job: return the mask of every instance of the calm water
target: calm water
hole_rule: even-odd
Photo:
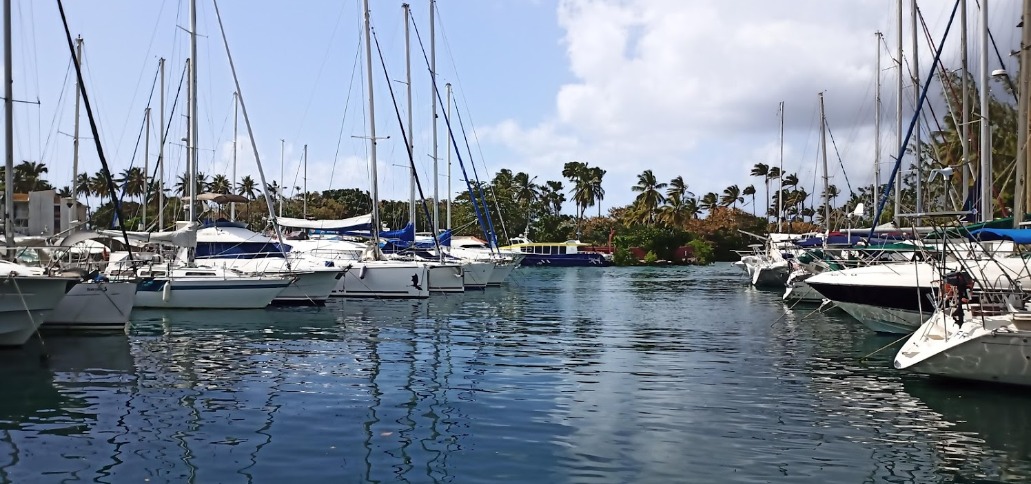
[[[41,365],[39,345],[0,353],[0,482],[97,482],[277,482],[303,477],[304,482],[838,482],[967,482],[1031,480],[1031,392],[937,382],[890,370],[891,351],[860,359],[895,338],[875,336],[837,313],[812,314],[813,308],[786,310],[777,294],[751,290],[733,265],[701,268],[519,270],[508,288],[417,302],[348,300],[320,311],[136,312],[131,333],[93,338],[46,336],[49,361]]]

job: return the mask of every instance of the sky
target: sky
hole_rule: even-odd
[[[576,160],[605,169],[603,210],[633,202],[637,174],[650,168],[661,181],[681,175],[696,195],[752,184],[763,194],[761,181],[748,175],[754,163],[780,164],[813,193],[819,171],[817,93],[825,92],[827,119],[834,140],[830,147],[831,182],[843,191],[872,183],[875,157],[874,107],[877,52],[881,50],[881,167],[886,173],[897,147],[895,124],[896,2],[885,0],[826,1],[814,0],[438,0],[436,10],[436,73],[441,97],[446,83],[453,84],[452,193],[464,188],[459,156],[469,177],[488,179],[501,168],[527,172],[539,182],[560,179],[563,164]],[[287,187],[305,185],[301,157],[307,144],[307,189],[370,188],[368,107],[360,1],[307,0],[303,2],[223,0],[218,4],[261,164],[269,181],[284,179]],[[153,171],[158,155],[159,92],[158,58],[166,58],[167,179],[185,171],[185,86],[179,87],[189,47],[188,0],[109,1],[64,0],[71,33],[84,37],[84,82],[97,117],[102,148],[114,172],[144,163],[144,110],[153,108],[148,165]],[[12,24],[15,99],[14,143],[16,160],[43,161],[55,186],[70,185],[73,158],[74,72],[56,1],[14,0]],[[407,123],[404,15],[400,1],[370,0],[372,23],[379,45],[372,62],[380,198],[407,199],[409,183],[407,155],[397,114]],[[233,174],[233,81],[212,0],[198,0],[199,167],[202,173]],[[434,100],[426,58],[429,48],[429,0],[411,4],[412,126],[415,160],[425,195],[433,194],[431,106]],[[1019,2],[991,2],[988,22],[1009,69],[1015,74],[1016,60],[1008,55],[1019,42]],[[934,57],[921,27],[918,49],[912,48],[909,0],[905,0],[904,33],[906,70],[918,64],[924,80]],[[953,2],[924,1],[919,8],[931,37],[939,43]],[[236,146],[236,177],[259,173],[242,114]],[[96,172],[100,166],[84,111],[81,120],[80,171]],[[446,198],[448,140],[443,109],[438,107],[439,192]],[[958,17],[942,52],[944,69],[961,68]],[[977,67],[979,15],[976,1],[969,1],[970,62]],[[915,96],[907,73],[903,112],[908,122]],[[783,158],[781,163],[778,105],[785,103]],[[992,54],[990,70],[1001,67]]]

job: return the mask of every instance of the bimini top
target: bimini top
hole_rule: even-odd
[[[993,241],[1002,240],[1011,241],[1017,244],[1031,244],[1031,229],[983,228],[969,232],[969,239],[976,241]]]

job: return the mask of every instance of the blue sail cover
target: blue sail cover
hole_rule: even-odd
[[[394,239],[406,242],[415,242],[415,228],[413,223],[410,222],[402,228],[397,230],[380,232],[380,237],[386,239]]]
[[[1031,244],[1031,229],[1014,229],[992,228],[983,228],[970,232],[969,239],[976,241],[991,241],[1004,240],[1011,241],[1017,244]]]

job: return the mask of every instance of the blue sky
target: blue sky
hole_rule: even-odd
[[[815,180],[816,93],[827,92],[828,116],[852,186],[872,182],[873,134],[874,31],[884,31],[888,49],[894,53],[894,1],[866,0],[847,2],[744,0],[740,2],[655,0],[442,0],[438,2],[438,83],[452,82],[470,140],[481,179],[504,167],[538,176],[537,180],[560,179],[562,163],[575,160],[607,168],[603,208],[631,202],[636,173],[652,168],[662,180],[682,174],[694,192],[720,191],[729,184],[749,185],[748,169],[756,162],[777,162],[777,103],[786,101],[785,170],[798,172],[804,183]],[[360,8],[357,0],[288,2],[224,0],[219,4],[267,177],[279,179],[281,146],[285,148],[287,186],[302,185],[298,167],[303,144],[309,145],[308,189],[370,187],[365,141],[354,137],[367,135]],[[86,83],[99,118],[105,152],[116,171],[142,162],[142,145],[131,160],[159,58],[166,57],[170,107],[187,51],[187,1],[65,0],[72,35],[81,34],[86,42]],[[71,175],[73,81],[66,77],[69,57],[55,2],[14,0],[15,97],[42,103],[16,107],[16,159],[42,160],[51,168],[49,179],[60,187]],[[232,83],[211,0],[199,0],[199,80],[201,172],[229,174],[232,149]],[[378,136],[391,136],[379,143],[380,189],[384,198],[404,198],[407,193],[404,148],[378,60],[374,66]],[[426,189],[431,190],[429,76],[413,32],[414,135],[416,160]],[[373,21],[392,80],[404,80],[404,25],[400,2],[372,0]],[[1004,52],[1016,44],[1018,2],[995,2],[991,24]],[[894,141],[894,73],[884,52],[884,153]],[[180,111],[173,117],[166,157],[170,174],[186,169],[181,140],[185,123]],[[942,2],[922,2],[922,13],[935,39],[944,28],[950,6]],[[241,120],[238,175],[257,173]],[[82,140],[81,169],[93,172],[100,168],[91,140]],[[429,0],[414,2],[411,10],[426,43]],[[156,161],[158,96],[154,95],[151,162]],[[952,41],[945,53],[948,68],[957,68],[958,46]],[[919,62],[926,72],[932,57],[923,39]],[[392,82],[404,115],[404,84]],[[977,11],[971,10],[971,39],[976,38]],[[846,186],[838,168],[831,183]],[[439,155],[446,156],[442,122]],[[906,50],[910,50],[907,13]]]

